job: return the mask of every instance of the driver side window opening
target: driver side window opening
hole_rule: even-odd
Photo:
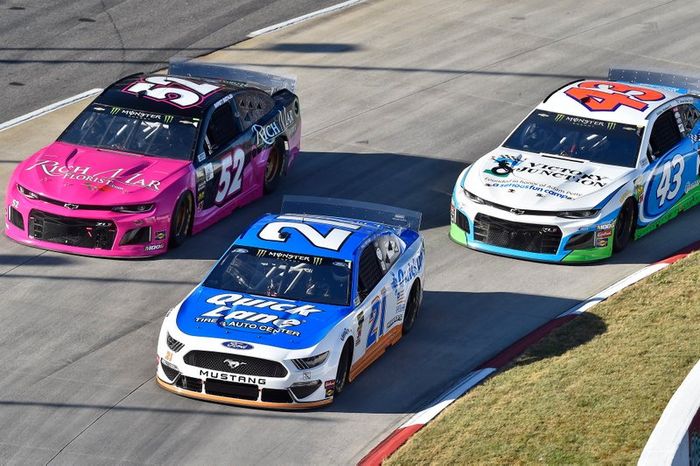
[[[381,249],[378,245],[377,241],[374,241],[365,247],[361,254],[359,262],[359,276],[358,293],[361,300],[365,299],[382,279],[385,270],[380,264]]]
[[[669,151],[681,141],[682,137],[675,115],[676,109],[671,108],[660,115],[656,120],[652,129],[649,141],[649,146],[648,155],[651,161],[655,160]]]
[[[208,125],[205,136],[205,150],[209,156],[214,155],[226,147],[232,142],[237,135],[237,129],[230,103],[226,103],[214,110]]]

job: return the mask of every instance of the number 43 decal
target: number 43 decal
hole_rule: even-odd
[[[665,98],[664,94],[655,90],[641,87],[632,86],[616,82],[594,81],[582,81],[577,87],[573,87],[565,91],[566,95],[578,101],[591,111],[615,111],[621,106],[628,107],[640,111],[646,110],[648,106],[647,101],[658,101]]]
[[[219,204],[240,191],[242,186],[242,174],[245,162],[245,153],[241,148],[237,148],[232,155],[230,154],[222,159],[221,171],[221,175],[215,200]]]
[[[661,208],[666,201],[672,201],[678,194],[682,185],[682,177],[685,163],[682,155],[676,155],[671,161],[664,164],[662,168],[660,181],[656,191],[656,196],[658,200],[658,206]]]

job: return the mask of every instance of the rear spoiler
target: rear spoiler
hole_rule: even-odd
[[[296,77],[275,75],[248,67],[245,68],[222,63],[210,63],[176,58],[170,60],[168,70],[169,75],[185,77],[203,78],[224,81],[235,85],[255,87],[268,93],[273,94],[283,89],[295,92],[296,84]]]
[[[608,79],[612,81],[620,81],[637,84],[646,84],[663,86],[686,91],[691,94],[700,95],[700,77],[695,77],[679,74],[656,71],[616,68],[610,68],[608,74]]]
[[[283,196],[281,214],[314,215],[327,216],[368,221],[380,223],[395,227],[406,228],[418,231],[420,227],[422,215],[420,212],[373,203],[332,198],[304,196]]]

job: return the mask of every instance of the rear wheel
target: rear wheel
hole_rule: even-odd
[[[169,245],[174,248],[182,245],[190,234],[192,221],[193,209],[193,203],[192,196],[188,193],[183,193],[177,201],[171,220],[170,229],[170,236]]]
[[[336,396],[342,392],[348,380],[352,353],[351,352],[351,345],[348,343],[346,343],[341,354],[340,358],[338,363],[337,370],[335,381],[335,394]]]
[[[264,189],[265,194],[268,194],[274,191],[278,186],[280,179],[283,165],[284,143],[280,141],[275,143],[275,145],[271,148],[267,163],[265,170]]]
[[[405,335],[409,333],[413,327],[422,301],[422,289],[419,281],[417,279],[412,286],[406,306],[402,328],[402,334]]]
[[[619,252],[626,248],[632,238],[634,230],[635,216],[635,208],[632,200],[628,199],[623,205],[615,223],[613,246],[613,252]]]

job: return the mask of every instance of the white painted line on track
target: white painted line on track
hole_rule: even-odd
[[[76,95],[33,111],[0,124],[0,132],[36,118],[79,101],[93,96],[101,92],[102,88],[95,88]]]
[[[346,8],[364,1],[365,0],[350,0],[325,8],[288,20],[254,31],[248,34],[247,37],[251,38],[277,30],[305,21],[317,16],[337,11]]]

